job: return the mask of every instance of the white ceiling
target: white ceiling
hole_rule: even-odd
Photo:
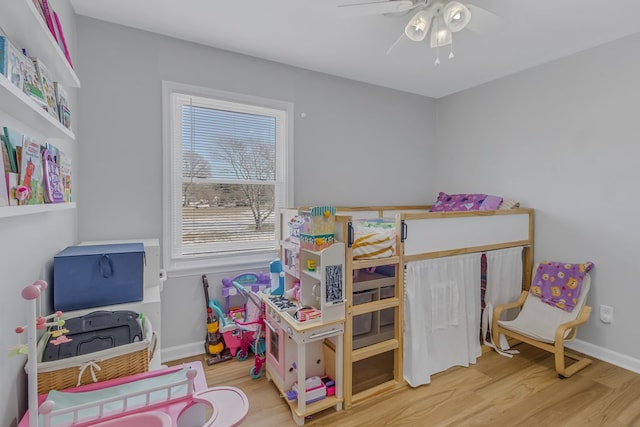
[[[346,16],[336,5],[374,0],[70,0],[77,14],[136,28],[299,67],[417,94],[438,98],[556,59],[639,32],[640,28],[640,0],[473,0],[466,2],[495,14],[493,21],[472,14],[472,23],[483,28],[479,33],[466,29],[453,34],[454,59],[448,60],[449,47],[440,48],[440,65],[435,67],[436,50],[429,47],[429,41],[415,42],[403,37],[390,53],[386,53],[402,33],[412,13],[396,16]]]

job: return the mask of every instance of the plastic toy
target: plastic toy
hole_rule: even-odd
[[[335,241],[334,235],[335,217],[336,208],[329,206],[316,206],[307,211],[300,211],[299,215],[305,219],[300,230],[300,246],[304,249],[319,251],[332,245]]]
[[[280,259],[276,259],[270,263],[270,274],[271,284],[270,295],[283,295],[284,291],[285,283],[285,275],[281,260]]]
[[[242,320],[238,320],[232,312],[231,318],[236,325],[240,328],[241,334],[239,335],[241,347],[236,357],[240,360],[246,360],[248,356],[249,348],[254,352],[254,365],[250,371],[250,376],[254,379],[259,378],[262,374],[266,356],[266,346],[264,332],[264,328],[265,308],[260,295],[255,292],[248,290],[236,282],[233,282],[233,286],[237,289],[238,293],[244,297],[244,307],[240,310],[242,314]]]
[[[59,343],[65,342],[64,331],[62,328],[64,321],[60,319],[62,312],[58,311],[51,315],[44,317],[38,315],[37,305],[36,301],[49,284],[43,280],[37,280],[32,284],[25,287],[21,294],[24,299],[30,301],[29,322],[27,325],[15,328],[16,333],[21,334],[26,330],[27,332],[27,343],[26,347],[19,342],[18,346],[10,351],[10,354],[27,354],[27,363],[29,372],[37,372],[36,347],[37,335],[37,331],[45,328],[49,326],[57,326],[56,337]],[[37,375],[28,375],[28,404],[30,412],[37,413]],[[29,427],[38,427],[38,421],[36,417],[35,420],[29,422]],[[56,316],[59,320],[55,322],[46,322]]]
[[[205,351],[210,357],[206,361],[207,365],[212,365],[223,361],[232,359],[232,355],[228,353],[223,353],[225,348],[221,333],[220,332],[220,321],[224,322],[224,319],[220,312],[217,317],[214,313],[214,308],[216,306],[209,297],[208,290],[209,285],[206,275],[202,275],[203,286],[207,308],[207,330],[205,342]]]
[[[62,316],[60,312],[44,317],[38,317],[36,301],[48,285],[45,281],[39,280],[23,288],[22,297],[29,302],[29,321],[27,325],[15,329],[20,334],[27,330],[27,359],[28,371],[35,374],[28,376],[28,410],[17,427],[39,427],[41,417],[43,427],[69,426],[69,418],[74,420],[73,427],[128,427],[136,425],[167,427],[194,425],[206,427],[227,427],[239,425],[248,413],[248,398],[241,390],[229,386],[207,388],[202,365],[196,361],[188,368],[177,366],[69,389],[63,392],[53,391],[38,397],[38,384],[36,349],[37,330],[49,326],[56,327],[59,339],[65,335],[60,321],[46,322],[50,318]],[[177,392],[183,386],[184,392]]]
[[[240,294],[238,291],[233,285],[234,282],[254,292],[265,291],[271,288],[272,283],[270,275],[262,273],[245,272],[232,278],[228,278],[226,277],[222,279],[222,295],[225,301],[225,305],[224,310],[225,314],[230,315],[230,297]]]
[[[70,426],[69,421],[75,416],[74,427],[130,427],[134,426],[157,427],[199,426],[208,427],[227,427],[240,425],[248,413],[249,402],[245,394],[238,388],[227,386],[207,388],[201,362],[193,362],[183,366],[177,366],[96,383],[66,390],[62,392],[53,391],[38,397],[40,417],[30,417],[35,411],[26,414],[17,427],[27,427],[33,421],[38,422],[40,418],[44,427],[55,427]]]
[[[301,215],[297,215],[289,220],[288,225],[290,228],[290,240],[294,242],[299,242],[300,238],[301,231],[304,226],[305,222],[305,217]]]
[[[323,399],[327,396],[327,389],[325,383],[321,378],[317,376],[313,376],[306,379],[305,383],[306,397],[306,405]],[[298,395],[298,384],[297,382],[293,385],[292,389],[287,392],[287,400],[296,400]]]
[[[14,190],[15,198],[20,202],[24,202],[30,199],[31,195],[31,188],[28,187],[24,185],[19,185],[15,187],[15,192]]]
[[[285,291],[285,297],[290,300],[298,301],[299,302],[301,301],[300,280],[297,279],[293,281],[291,289]]]

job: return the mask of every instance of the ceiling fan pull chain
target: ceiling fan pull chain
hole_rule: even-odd
[[[434,63],[434,65],[438,66],[439,64],[440,66],[439,53],[439,47],[436,47],[436,59]]]
[[[450,50],[449,57],[448,55],[449,60],[453,59],[455,56],[453,52],[453,40],[452,38],[450,45]]]

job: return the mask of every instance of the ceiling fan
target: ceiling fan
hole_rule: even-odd
[[[338,6],[344,12],[357,15],[380,15],[397,16],[415,12],[406,25],[404,31],[392,46],[387,50],[387,54],[394,48],[401,39],[405,36],[411,40],[417,42],[423,41],[430,32],[430,46],[436,49],[443,46],[450,45],[449,60],[454,57],[452,46],[452,34],[465,28],[469,28],[473,16],[475,20],[488,14],[496,16],[487,11],[472,5],[467,5],[455,0],[386,0],[361,3],[342,4]],[[440,65],[439,55],[437,50],[435,64]]]

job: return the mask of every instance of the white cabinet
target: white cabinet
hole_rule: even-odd
[[[5,35],[15,47],[27,49],[30,55],[41,59],[51,73],[54,80],[62,83],[65,88],[80,88],[80,82],[74,70],[68,63],[65,56],[37,11],[32,0],[4,1],[0,13],[0,27]],[[75,137],[74,133],[65,127],[17,87],[12,84],[4,75],[0,75],[0,118],[5,116],[24,124],[24,133],[32,132],[44,135],[45,139],[52,138],[74,141]],[[50,211],[75,208],[75,202],[64,204],[47,204],[39,205],[0,207],[0,218]]]

